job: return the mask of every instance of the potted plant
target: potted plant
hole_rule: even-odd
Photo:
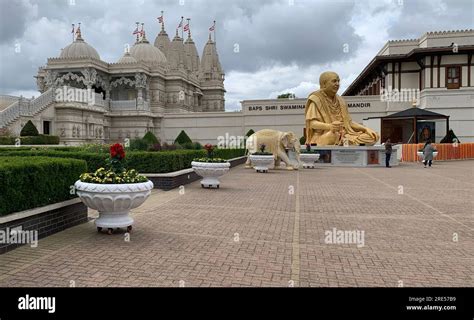
[[[108,234],[112,234],[114,228],[127,228],[127,231],[131,231],[134,220],[129,215],[129,211],[140,206],[149,196],[153,187],[153,183],[133,169],[127,171],[124,166],[125,153],[122,144],[115,144],[110,147],[110,157],[108,161],[107,168],[99,168],[95,173],[83,173],[75,184],[76,193],[86,206],[99,212],[99,218],[94,221],[99,232],[104,228],[108,228]]]
[[[204,178],[201,181],[201,186],[204,188],[219,188],[220,184],[219,180],[217,178],[223,175],[228,172],[230,167],[230,163],[226,160],[219,158],[214,158],[213,155],[214,148],[211,144],[207,144],[203,147],[207,150],[207,157],[201,158],[194,158],[191,164],[196,174]]]
[[[317,151],[316,150],[312,150],[310,144],[306,144],[306,149],[302,149],[300,155],[300,159],[303,163],[303,168],[314,168],[315,166],[315,162],[319,160],[320,154],[315,152]]]
[[[424,151],[423,149],[419,149],[417,152],[418,157],[422,160],[424,160]],[[433,159],[437,157],[438,153],[438,151],[436,150],[434,151],[433,152]]]
[[[268,172],[269,168],[273,167],[274,165],[275,158],[273,154],[268,152],[265,152],[266,145],[264,144],[260,144],[262,145],[259,145],[260,152],[256,152],[250,155],[250,160],[256,171],[257,172]]]

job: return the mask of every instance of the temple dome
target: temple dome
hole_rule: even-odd
[[[130,51],[130,55],[138,61],[144,63],[148,65],[161,65],[163,66],[167,64],[167,60],[165,55],[156,47],[150,44],[144,35],[143,39],[135,44]]]
[[[61,51],[60,58],[74,59],[75,58],[91,58],[95,59],[100,60],[100,57],[96,49],[83,40],[80,33],[79,34],[74,42],[66,47]]]
[[[127,52],[119,59],[118,63],[124,64],[128,64],[137,63],[138,61],[132,56],[131,56],[129,52]]]

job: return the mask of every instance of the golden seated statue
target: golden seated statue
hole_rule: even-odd
[[[379,135],[374,131],[357,123],[353,122],[349,114],[347,105],[343,99],[337,94],[340,84],[339,76],[333,72],[325,72],[321,74],[319,81],[321,89],[310,94],[306,103],[305,108],[306,138],[306,144],[316,144],[320,146],[333,145],[343,145],[345,141],[349,145],[373,145],[378,141]]]

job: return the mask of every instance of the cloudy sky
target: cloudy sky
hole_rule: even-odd
[[[38,68],[46,63],[48,57],[56,57],[65,46],[71,43],[71,24],[81,22],[83,38],[96,49],[105,62],[115,62],[122,56],[126,43],[133,44],[132,32],[137,21],[144,22],[148,38],[152,43],[160,29],[156,18],[165,10],[165,24],[168,34],[173,37],[181,16],[191,19],[191,31],[200,55],[208,36],[208,29],[216,19],[217,45],[222,65],[226,73],[226,111],[240,110],[240,100],[275,98],[279,93],[292,92],[299,97],[306,97],[308,93],[318,87],[318,77],[321,72],[329,69],[338,72],[342,79],[341,94],[387,41],[393,39],[419,38],[424,32],[474,28],[474,0],[346,0],[326,1],[304,0],[72,0],[0,0],[0,94],[38,96],[34,77]]]

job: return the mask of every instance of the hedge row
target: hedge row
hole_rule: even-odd
[[[104,166],[105,162],[108,157],[108,154],[89,153],[76,151],[74,152],[67,152],[51,150],[22,150],[18,151],[12,150],[14,151],[6,151],[0,152],[0,158],[6,156],[12,156],[31,157],[40,156],[44,157],[63,158],[70,158],[74,159],[85,160],[87,164],[86,170],[90,171],[94,171],[99,168]]]
[[[21,144],[24,145],[58,145],[60,140],[59,136],[43,135],[39,135],[37,136],[24,136],[20,137]],[[13,137],[0,137],[0,145],[15,145],[16,141],[17,138]]]
[[[4,152],[9,152],[14,151],[12,152],[23,151],[66,151],[68,152],[73,151],[77,152],[82,150],[76,147],[58,146],[40,146],[36,147],[26,146],[13,146],[11,147],[0,147],[0,155]]]
[[[75,159],[65,159],[42,157],[0,157],[0,216],[67,200],[76,197],[71,192],[71,187],[78,179],[81,173],[86,172],[86,162]]]
[[[177,151],[155,152],[126,152],[126,168],[135,169],[139,172],[144,173],[165,173],[190,168],[192,160],[206,155],[206,150],[175,150]],[[87,171],[92,172],[101,167],[104,167],[109,155],[105,153],[96,153],[72,151],[67,152],[51,150],[39,150],[35,151],[29,150],[18,150],[0,151],[0,157],[7,156],[20,156],[24,157],[41,156],[78,159],[87,161]],[[244,155],[245,149],[218,149],[214,151],[214,157],[218,157],[226,159],[235,158]]]

